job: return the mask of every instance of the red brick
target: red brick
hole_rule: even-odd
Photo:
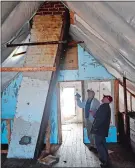
[[[35,14],[37,15],[42,15],[43,14],[42,11],[40,11]]]
[[[65,10],[64,6],[63,8],[59,8],[59,11],[65,11]]]
[[[44,12],[46,11],[42,12],[44,16],[45,15],[52,15],[52,12],[48,11]]]
[[[43,6],[47,8],[54,7],[54,5],[51,1],[50,3],[47,3]]]
[[[58,8],[49,8],[49,11],[59,11]]]
[[[60,12],[53,12],[53,15],[62,15],[62,12],[58,11]]]
[[[56,4],[55,7],[58,8],[63,8],[65,6],[61,4]]]

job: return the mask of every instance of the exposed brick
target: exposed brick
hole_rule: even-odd
[[[49,8],[44,8],[39,11],[49,11]]]
[[[63,13],[59,11],[57,12],[53,12],[53,15],[62,15]]]
[[[54,6],[57,8],[63,8],[65,6],[62,4],[55,4]]]
[[[59,11],[65,11],[65,8],[59,8]]]
[[[42,12],[44,16],[45,15],[51,15],[54,14],[50,11],[48,11],[44,12],[46,11]]]
[[[36,15],[42,15],[43,14],[41,10],[40,12],[37,12]]]
[[[59,11],[59,9],[57,8],[49,8],[49,11]]]

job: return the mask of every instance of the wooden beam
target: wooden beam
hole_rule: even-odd
[[[130,103],[131,113],[132,111],[132,95],[130,93]]]
[[[127,90],[126,83],[126,79],[127,78],[123,77],[123,84],[124,98],[124,110],[127,114],[128,111],[127,102]]]
[[[70,24],[73,24],[74,26],[74,12],[70,11]]]
[[[118,129],[118,120],[119,106],[119,82],[120,81],[116,80],[114,82],[114,101],[115,115],[116,125]]]
[[[19,43],[13,44],[7,44],[7,47],[11,47],[24,46],[31,46],[42,45],[46,45],[59,44],[65,44],[68,42],[66,41],[48,41],[44,42],[35,42],[27,43],[23,43],[17,44]]]
[[[1,154],[7,154],[8,152],[8,150],[1,150]]]
[[[0,72],[29,72],[44,71],[56,71],[56,67],[1,67],[0,70]]]
[[[126,89],[128,93],[130,93],[132,96],[133,97],[135,98],[135,95],[132,93],[127,89]],[[123,85],[123,84],[120,80],[119,83],[122,87]]]
[[[25,54],[27,52],[25,51],[26,52],[22,52],[14,54],[12,57],[14,57]]]
[[[9,119],[6,120],[8,135],[8,145],[10,143],[11,135],[11,120]]]
[[[61,111],[60,98],[60,83],[58,83],[57,86],[57,109],[58,113],[57,111],[58,117],[58,144],[62,144],[62,129],[61,116]]]
[[[68,43],[68,46],[74,46],[75,45],[76,46],[78,44],[84,43],[84,41],[72,41]]]

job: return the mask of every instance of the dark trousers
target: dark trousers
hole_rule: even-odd
[[[109,161],[109,158],[107,146],[105,137],[99,136],[100,135],[95,135],[95,142],[98,152],[100,161],[104,163],[105,161],[105,163]]]

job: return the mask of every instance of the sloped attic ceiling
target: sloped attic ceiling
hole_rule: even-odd
[[[108,70],[112,74],[117,78],[121,79],[124,74],[128,80],[129,78],[128,87],[135,93],[135,2],[73,2],[65,2],[64,0],[65,5],[72,11],[75,13],[74,17],[75,21],[74,25],[71,25],[70,29],[70,33],[74,39],[79,40],[83,40],[85,49],[89,52],[101,62]],[[23,27],[24,32],[20,41],[25,39],[29,32],[29,28],[25,28],[26,24],[34,14],[39,7],[44,1],[30,1],[32,2],[23,1],[16,3],[13,1],[8,8],[5,7],[6,10],[2,11],[2,17],[3,21],[2,28],[2,44],[4,44],[12,39],[21,28]],[[4,46],[2,49],[2,62],[6,59],[11,51]],[[1,5],[6,6],[6,2],[3,1]]]

